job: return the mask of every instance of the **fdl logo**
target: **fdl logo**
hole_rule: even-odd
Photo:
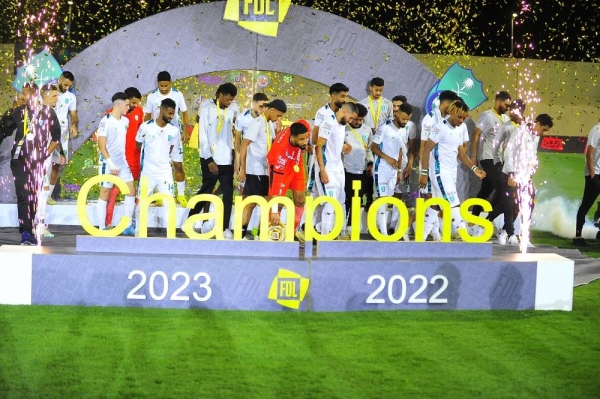
[[[273,300],[282,306],[294,309],[299,309],[301,303],[305,298],[309,285],[309,279],[303,277],[295,272],[279,268],[277,276],[273,280],[268,295],[268,299]]]
[[[291,0],[227,0],[224,15],[224,20],[236,21],[238,25],[253,32],[267,36],[276,37],[279,24],[283,22],[291,4]]]

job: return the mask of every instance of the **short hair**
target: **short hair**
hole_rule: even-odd
[[[39,87],[33,82],[27,82],[23,85],[23,89],[30,89],[37,93],[38,91],[39,93]]]
[[[171,108],[176,109],[176,104],[174,100],[170,98],[166,98],[162,100],[161,103],[160,107],[163,108]]]
[[[167,71],[162,71],[158,73],[157,78],[157,82],[166,81],[171,81],[171,76],[169,72]]]
[[[365,105],[364,105],[360,103],[356,103],[356,104],[358,111],[357,113],[358,117],[363,118],[368,114],[368,110]]]
[[[41,89],[42,96],[51,91],[53,91],[58,90],[56,85],[52,84],[46,84],[42,86]]]
[[[133,87],[128,87],[124,92],[127,96],[128,99],[136,98],[141,100],[142,96],[140,92],[137,88]]]
[[[458,96],[454,91],[450,90],[443,90],[439,95],[439,99],[440,103],[446,101],[454,101],[458,99]]]
[[[554,127],[553,126],[553,119],[550,115],[546,114],[540,114],[535,118],[535,122],[537,122],[542,126],[547,126],[550,128]]]
[[[267,95],[263,93],[255,93],[253,96],[252,101],[254,102],[265,101],[269,101],[269,99]]]
[[[384,86],[384,81],[382,78],[378,77],[373,77],[375,78],[372,78],[369,85],[372,86],[376,86],[380,87]]]
[[[232,83],[228,82],[228,83],[221,84],[217,89],[216,93],[218,97],[219,94],[230,95],[234,98],[237,94],[237,87]]]
[[[402,103],[406,103],[407,101],[407,97],[403,95],[398,95],[392,98],[392,102],[397,101],[401,101]]]
[[[521,99],[515,99],[512,103],[510,107],[512,109],[518,108],[522,115],[525,111],[526,107],[526,103]]]
[[[468,105],[463,101],[460,99],[458,99],[454,101],[449,105],[447,110],[448,114],[454,113],[457,112],[464,113],[468,114],[470,110],[469,109]]]
[[[349,89],[345,84],[341,83],[336,83],[332,85],[331,85],[329,89],[329,93],[330,95],[337,94],[343,92],[349,92]]]
[[[358,108],[356,103],[352,102],[345,102],[342,107],[344,107],[350,110],[351,112],[359,114],[358,113]]]
[[[115,102],[120,100],[125,101],[128,99],[125,93],[123,92],[118,92],[114,94],[111,99],[112,103],[116,103]]]
[[[413,106],[407,102],[404,102],[400,105],[399,110],[400,111],[405,113],[408,115],[412,115],[413,111]]]
[[[511,100],[511,97],[509,93],[505,91],[499,91],[496,95],[495,97],[495,101],[502,101]]]
[[[308,133],[310,131],[309,130],[306,125],[309,122],[303,121],[299,121],[292,123],[290,126],[290,132],[291,136],[297,136],[304,133]]]
[[[68,71],[63,71],[61,75],[61,77],[62,77],[68,80],[73,82],[75,79],[75,78],[72,72]]]

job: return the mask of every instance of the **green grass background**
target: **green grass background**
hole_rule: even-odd
[[[28,306],[0,306],[0,398],[449,398],[600,398],[600,280],[575,289],[573,312],[497,311],[419,311],[336,313],[253,312]],[[542,198],[558,195],[575,200],[580,197],[583,186],[583,155],[540,154],[541,165],[535,182],[544,189]],[[545,233],[533,232],[533,243],[570,247],[570,241]],[[595,248],[586,251],[591,256],[600,256]],[[557,183],[543,185],[544,180]]]

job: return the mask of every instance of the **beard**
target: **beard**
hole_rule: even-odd
[[[338,123],[343,126],[347,125],[348,122],[345,117]]]
[[[344,102],[342,101],[337,101],[333,103],[335,104],[334,105],[339,109],[344,105]]]
[[[164,123],[168,124],[170,123],[172,119],[164,116],[162,116],[161,119],[162,119]]]

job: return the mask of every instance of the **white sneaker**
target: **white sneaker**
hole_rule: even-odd
[[[40,233],[43,238],[54,238],[54,234],[50,232],[46,226],[44,225],[43,224],[40,228]]]
[[[224,238],[224,239],[229,240],[233,240],[233,234],[230,229],[226,229],[223,234]]]
[[[473,237],[479,237],[483,235],[484,231],[482,227],[478,225],[474,225],[468,228],[469,235],[470,235]]]
[[[351,226],[347,226],[345,230],[345,234],[349,237],[351,237],[352,233],[352,228]]]
[[[210,221],[205,221],[202,225],[201,229],[201,233],[205,234],[211,232],[214,227],[214,220],[208,220]]]
[[[193,228],[194,231],[198,233],[201,233],[202,231],[202,227],[203,223],[201,222],[195,222]]]
[[[508,239],[508,245],[513,246],[519,246],[519,240],[517,236],[513,234]],[[504,234],[506,234],[505,231]]]
[[[442,241],[442,237],[439,231],[440,230],[438,230],[434,228],[431,233],[432,238],[434,242],[440,242]]]
[[[403,236],[403,241],[408,242],[410,241],[410,238],[408,232]]]
[[[502,231],[498,236],[498,244],[503,245],[503,246],[507,244],[508,236],[507,232],[503,230]],[[510,237],[514,237],[514,234],[513,236]]]

